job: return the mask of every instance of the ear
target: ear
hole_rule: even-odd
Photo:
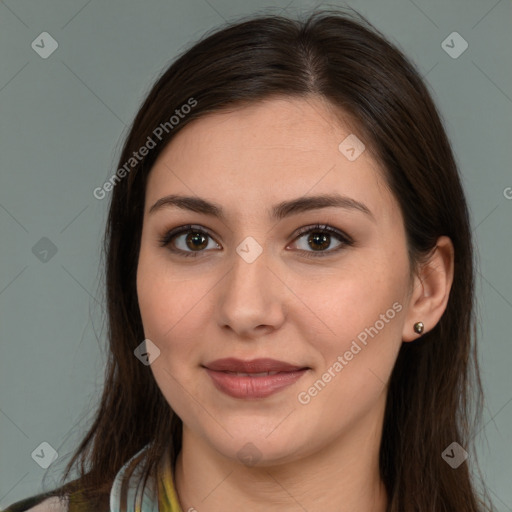
[[[427,262],[422,265],[414,279],[413,287],[410,298],[409,305],[402,334],[402,341],[407,342],[414,341],[422,335],[433,329],[440,319],[446,309],[453,280],[454,258],[454,249],[451,239],[446,236],[442,236],[437,239],[436,247]],[[421,322],[425,325],[423,333],[419,334],[414,331],[415,322]]]

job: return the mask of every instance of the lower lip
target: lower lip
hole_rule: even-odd
[[[216,388],[228,395],[235,398],[251,399],[252,398],[264,398],[273,394],[291,385],[301,378],[306,373],[307,369],[288,372],[284,372],[273,375],[255,377],[241,376],[220,371],[216,371],[206,368],[207,372],[211,378]]]

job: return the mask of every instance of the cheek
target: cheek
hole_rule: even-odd
[[[342,424],[346,426],[367,414],[381,397],[393,368],[401,343],[402,318],[404,309],[401,299],[399,281],[377,271],[379,267],[373,266],[366,268],[360,267],[359,271],[350,273],[350,277],[339,279],[321,291],[320,287],[310,286],[309,304],[315,304],[315,314],[324,321],[315,325],[327,325],[320,335],[312,329],[306,334],[318,357],[315,361],[314,374],[300,386],[296,398],[300,408],[308,412],[306,422],[312,430],[319,429],[328,430],[334,436]]]
[[[190,288],[190,283],[165,280],[154,269],[149,273],[140,272],[141,277],[138,286],[138,301],[145,335],[157,343],[161,349],[166,349],[168,344],[167,340],[176,338],[176,332],[180,330],[182,324],[193,307],[195,297]],[[148,279],[143,277],[148,274]]]
[[[343,393],[353,393],[360,389],[368,389],[369,379],[376,383],[375,391],[388,379],[401,344],[404,305],[403,299],[407,281],[407,273],[400,256],[396,254],[395,265],[390,265],[388,256],[382,255],[378,257],[360,261],[350,269],[332,276],[332,279],[325,280],[323,286],[308,282],[306,291],[307,303],[314,315],[308,317],[315,321],[308,327],[305,319],[301,329],[304,334],[308,328],[308,336],[320,356],[317,362],[317,372],[323,374],[330,369],[337,376],[331,380],[336,383],[330,387],[332,392],[340,386],[344,388]],[[330,381],[331,377],[326,375],[325,380]]]
[[[213,312],[204,310],[208,303],[207,296],[212,287],[210,280],[199,277],[191,279],[189,273],[187,278],[183,277],[184,272],[178,272],[161,255],[157,257],[148,250],[142,249],[140,255],[137,273],[137,290],[138,300],[145,336],[154,342],[159,348],[164,358],[169,364],[177,359],[169,356],[179,354],[179,359],[184,359],[197,343],[203,334],[204,319]]]
[[[137,270],[137,294],[139,307],[146,336],[151,339],[151,337],[160,338],[165,330],[169,330],[172,326],[177,303],[176,297],[180,292],[179,283],[173,283],[173,279],[169,272],[170,267],[165,265],[161,258],[157,257],[159,252],[149,247],[149,243],[143,235]]]
[[[197,315],[200,310],[200,299],[208,289],[201,293],[201,282],[181,279],[175,274],[169,274],[169,267],[142,249],[137,270],[137,290],[139,305],[145,336],[158,346],[160,353],[150,367],[156,382],[168,403],[178,415],[192,425],[200,415],[200,411],[195,411],[191,404],[195,403],[190,398],[190,393],[195,394],[195,384],[190,374],[190,366],[195,364],[193,351],[197,344],[201,322],[198,322]]]
[[[162,337],[161,335],[165,328],[164,319],[168,318],[166,310],[169,304],[169,300],[171,297],[169,290],[158,276],[158,270],[153,267],[141,254],[137,274],[137,290],[138,302],[144,329],[145,336],[155,342]],[[166,328],[170,329],[170,325]]]
[[[322,320],[328,332],[337,337],[349,335],[353,336],[378,321],[381,315],[391,308],[396,301],[401,302],[404,295],[405,285],[405,271],[401,271],[397,261],[394,271],[390,271],[393,267],[383,259],[373,258],[365,260],[360,260],[354,264],[320,280],[309,280],[305,282],[297,282],[296,286],[303,290],[300,294],[312,312],[317,318]],[[389,316],[395,317],[392,310]]]

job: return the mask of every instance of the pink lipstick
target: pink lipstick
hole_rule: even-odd
[[[294,365],[284,362],[268,358],[245,361],[233,358],[226,358],[213,361],[204,365],[216,388],[228,395],[235,398],[252,399],[265,398],[291,385],[301,378],[309,368]]]

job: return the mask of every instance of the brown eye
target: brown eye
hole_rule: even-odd
[[[309,235],[307,242],[308,244],[312,244],[311,247],[315,249],[327,249],[330,244],[330,234],[314,233]]]
[[[353,240],[347,235],[337,229],[324,225],[318,225],[302,228],[295,240],[299,240],[307,237],[304,248],[299,248],[299,250],[306,258],[328,256],[334,254],[346,247],[354,244]],[[176,228],[166,233],[160,240],[160,245],[181,256],[189,257],[190,256],[195,257],[207,251],[210,241],[214,244],[209,249],[222,249],[219,245],[207,231],[200,227],[191,225]],[[328,250],[332,243],[332,237],[338,241],[338,247]]]
[[[188,225],[190,226],[183,226],[172,230],[165,234],[160,240],[160,245],[169,248],[170,251],[185,256],[190,256],[194,257],[201,253],[208,247],[209,239],[214,240],[209,233],[200,228]],[[216,247],[219,248],[221,247],[215,242]]]
[[[298,249],[303,253],[306,258],[328,256],[338,252],[347,246],[352,246],[354,242],[349,236],[334,228],[324,225],[316,225],[303,228],[299,231],[299,235],[296,240],[303,238],[308,235],[305,242],[305,247]],[[331,245],[333,236],[340,243],[336,249],[327,250]]]
[[[192,250],[196,249],[200,250],[205,248],[208,244],[207,239],[208,236],[198,232],[190,232],[185,239],[185,243],[187,247],[192,249]]]

